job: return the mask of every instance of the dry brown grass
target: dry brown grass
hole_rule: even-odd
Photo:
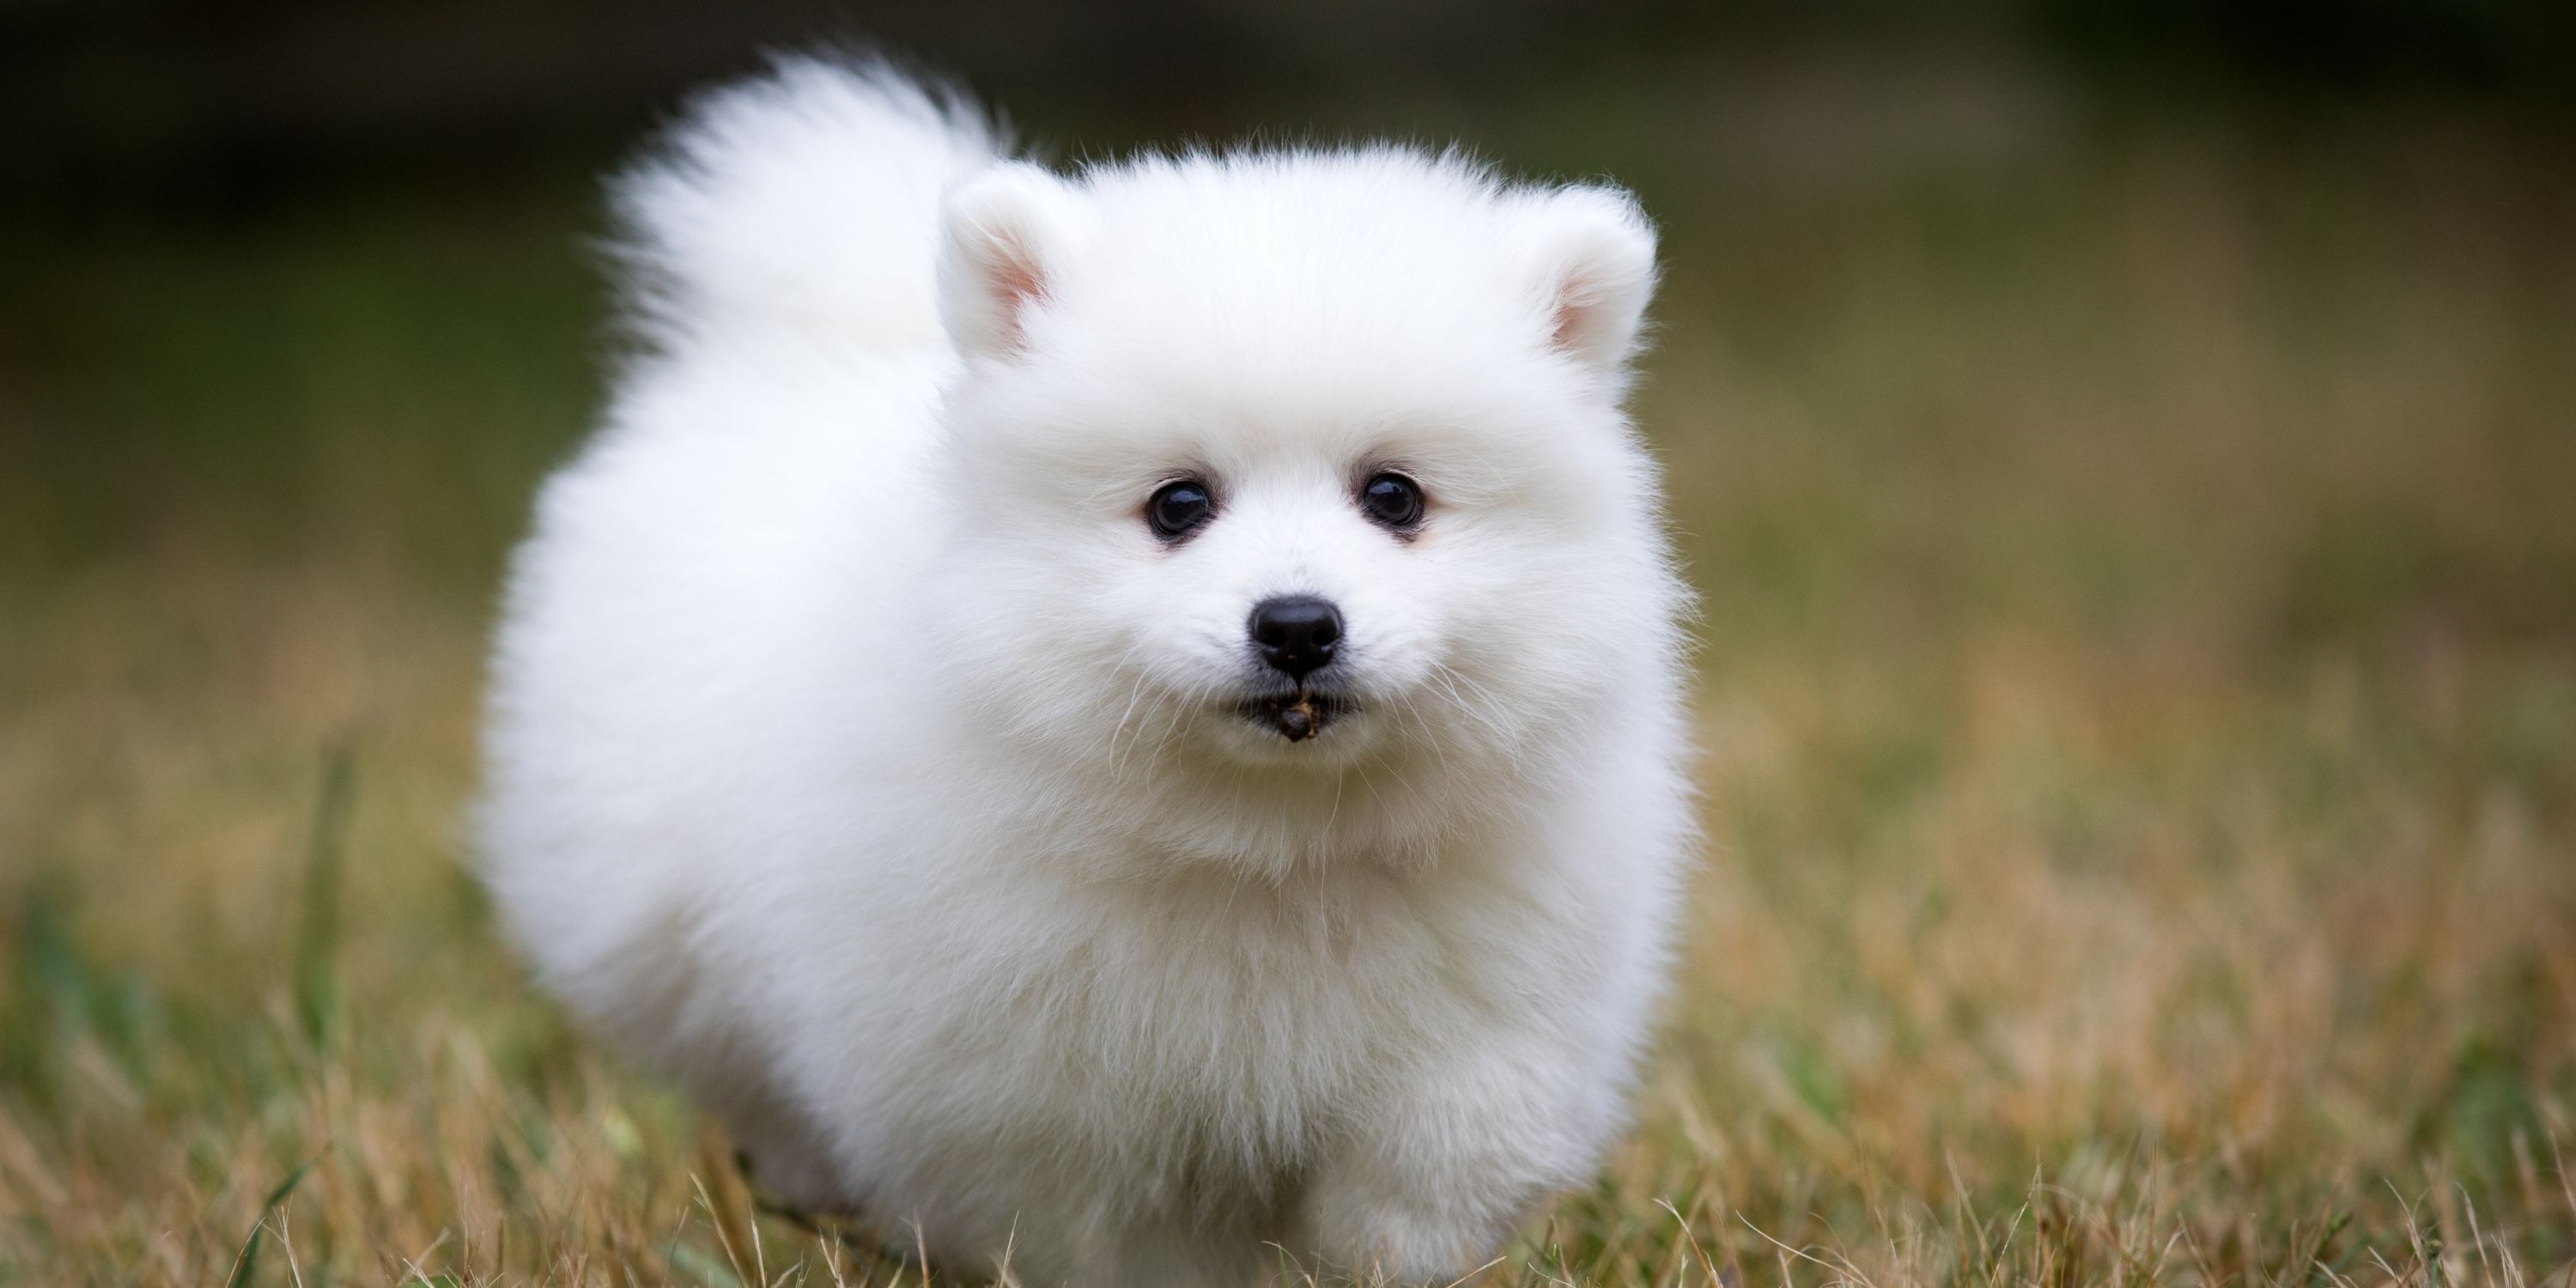
[[[1702,724],[1711,847],[1669,1027],[1632,1135],[1590,1190],[1536,1216],[1491,1284],[2566,1284],[2576,1245],[2576,525],[2576,270],[2569,184],[2506,142],[2442,125],[2337,136],[2358,154],[2181,131],[1859,187],[1648,184],[1674,233],[1671,323],[1644,410],[1673,466],[1679,524],[1708,603]],[[0,351],[0,458],[0,563],[0,1283],[285,1283],[886,1283],[904,1273],[755,1213],[719,1142],[666,1091],[605,1061],[527,991],[456,860],[485,586],[510,505],[578,419],[582,346],[552,241],[472,225],[422,245],[392,231],[75,264],[38,301],[55,327]]]

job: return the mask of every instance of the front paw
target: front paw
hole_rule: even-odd
[[[1488,1262],[1506,1233],[1507,1220],[1423,1202],[1421,1198],[1401,1198],[1354,1189],[1328,1190],[1310,1197],[1304,1216],[1306,1252],[1322,1263],[1325,1284],[1446,1286]]]

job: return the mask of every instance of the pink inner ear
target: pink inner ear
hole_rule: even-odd
[[[1584,320],[1584,311],[1579,305],[1568,303],[1560,306],[1556,315],[1556,323],[1553,334],[1553,343],[1557,348],[1571,350],[1577,347],[1576,340]]]
[[[987,285],[999,324],[998,329],[1004,346],[1016,348],[1021,342],[1020,314],[1028,304],[1045,296],[1045,282],[1036,269],[1023,257],[1012,253],[990,267]]]
[[[1044,296],[1044,283],[1036,271],[1024,262],[1013,259],[997,267],[990,285],[996,301],[1007,313],[1014,315],[1027,302]]]
[[[1590,321],[1594,302],[1589,284],[1582,276],[1568,277],[1559,290],[1552,340],[1557,348],[1580,353],[1582,347],[1582,333]]]

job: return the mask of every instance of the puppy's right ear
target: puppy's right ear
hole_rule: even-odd
[[[1554,347],[1592,369],[1609,375],[1616,390],[1636,349],[1656,277],[1656,234],[1634,198],[1623,190],[1599,185],[1581,185],[1552,191],[1539,201],[1540,217],[1532,244],[1540,297]]]
[[[968,355],[1007,359],[1023,351],[1025,317],[1048,300],[1077,237],[1084,212],[1063,181],[1035,164],[1013,161],[1000,163],[954,188],[944,202],[939,284],[943,319],[954,342]]]

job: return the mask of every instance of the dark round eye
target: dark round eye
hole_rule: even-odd
[[[1213,517],[1215,504],[1207,486],[1194,479],[1181,479],[1165,484],[1150,497],[1144,509],[1148,525],[1158,538],[1167,541],[1177,541]]]
[[[1401,531],[1413,528],[1421,521],[1425,507],[1424,497],[1418,484],[1403,475],[1391,472],[1382,472],[1371,477],[1362,487],[1359,501],[1362,509],[1374,521],[1389,528]]]

